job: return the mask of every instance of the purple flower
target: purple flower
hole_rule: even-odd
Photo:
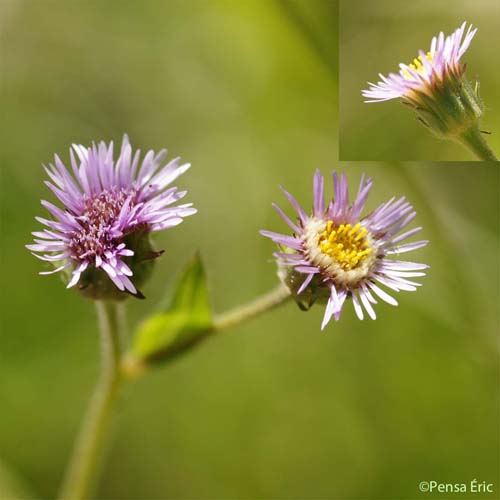
[[[266,231],[260,233],[279,245],[280,250],[274,255],[286,272],[280,275],[297,299],[306,294],[310,301],[309,306],[318,298],[325,298],[327,303],[322,326],[322,330],[332,317],[338,320],[347,297],[351,297],[357,317],[362,320],[365,312],[374,320],[376,316],[373,306],[380,299],[392,305],[397,305],[396,301],[382,286],[396,292],[401,290],[414,291],[419,284],[410,279],[421,276],[428,265],[388,258],[426,246],[427,240],[409,243],[400,244],[417,233],[422,228],[405,229],[417,214],[403,196],[400,200],[393,198],[362,218],[361,214],[372,185],[372,179],[362,176],[354,202],[350,204],[346,179],[343,173],[339,179],[337,173],[333,173],[334,198],[325,205],[324,196],[324,178],[318,169],[314,176],[312,215],[308,215],[289,192],[282,190],[299,217],[294,223],[276,204],[272,205],[293,232],[292,236]]]
[[[381,80],[376,84],[368,82],[370,89],[362,91],[362,95],[367,98],[366,102],[377,102],[404,97],[414,97],[415,92],[426,94],[432,97],[435,87],[451,79],[459,80],[465,70],[465,66],[461,66],[460,59],[468,48],[477,30],[470,25],[464,37],[466,21],[454,33],[446,37],[441,31],[438,37],[433,37],[430,50],[426,53],[420,49],[418,57],[409,65],[401,63],[399,74],[391,73],[386,77],[379,73]]]
[[[103,142],[88,148],[74,144],[70,152],[72,176],[57,154],[49,168],[43,166],[51,180],[45,182],[63,205],[62,209],[45,200],[40,203],[49,211],[53,219],[35,218],[46,227],[41,231],[32,233],[35,237],[35,243],[27,246],[37,258],[57,265],[56,269],[39,274],[51,274],[65,269],[69,277],[68,289],[76,285],[84,272],[100,271],[100,280],[107,275],[118,290],[141,296],[136,287],[134,273],[129,264],[137,257],[137,250],[145,247],[133,243],[137,234],[146,236],[151,232],[163,230],[180,224],[186,216],[196,213],[191,203],[171,206],[185,196],[186,192],[173,187],[166,189],[172,182],[189,169],[190,164],[180,164],[180,158],[175,158],[162,167],[167,151],[163,150],[156,154],[150,150],[140,163],[140,151],[133,152],[126,134],[116,163],[113,157],[113,141],[107,145]],[[148,251],[150,260],[159,253]]]

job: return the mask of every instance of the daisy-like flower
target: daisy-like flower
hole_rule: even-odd
[[[425,240],[401,244],[423,228],[406,229],[417,214],[404,197],[398,199],[392,198],[369,214],[360,217],[372,185],[372,179],[362,176],[355,200],[350,205],[346,177],[333,172],[334,198],[325,205],[324,198],[324,178],[318,169],[314,175],[312,215],[308,215],[290,193],[282,189],[287,199],[298,215],[296,222],[289,218],[279,206],[272,204],[277,212],[293,231],[291,236],[268,231],[260,232],[279,245],[279,251],[275,253],[280,269],[279,275],[299,304],[307,309],[316,300],[326,300],[326,308],[321,328],[325,327],[332,317],[339,319],[346,299],[351,298],[357,316],[361,321],[366,313],[374,320],[376,316],[373,306],[380,299],[394,306],[398,303],[384,288],[397,292],[401,290],[414,291],[419,284],[411,279],[425,275],[426,264],[391,259],[391,257],[423,247],[429,242]]]
[[[32,233],[35,237],[35,243],[26,246],[35,256],[56,266],[54,270],[39,273],[50,274],[63,271],[68,275],[68,289],[78,283],[80,289],[90,291],[89,295],[95,298],[124,298],[124,292],[143,297],[137,288],[144,280],[154,258],[162,253],[152,250],[148,234],[178,225],[184,217],[197,213],[191,203],[171,206],[186,195],[186,191],[179,191],[177,187],[166,188],[189,168],[191,164],[180,164],[180,158],[175,158],[163,166],[167,151],[163,150],[156,154],[150,150],[140,163],[140,151],[133,152],[127,136],[125,134],[117,161],[113,157],[113,141],[108,145],[103,142],[89,147],[74,144],[70,152],[72,176],[57,154],[54,158],[54,163],[44,167],[51,180],[45,182],[63,205],[62,209],[45,200],[40,203],[49,211],[53,218],[35,218],[46,227],[41,231]]]
[[[470,143],[472,137],[476,141],[481,141],[478,128],[478,121],[483,113],[483,104],[479,96],[477,83],[473,89],[465,76],[466,65],[461,60],[477,31],[470,25],[466,32],[466,21],[447,38],[442,32],[432,39],[429,51],[425,52],[421,50],[411,64],[400,63],[400,73],[390,73],[387,77],[379,73],[381,80],[375,84],[369,82],[369,89],[361,91],[367,103],[380,102],[398,98],[415,110],[418,120],[438,136],[444,138],[456,139],[474,149]]]
[[[449,78],[459,79],[465,71],[465,67],[459,61],[468,48],[477,30],[469,26],[464,39],[465,21],[452,35],[445,37],[442,31],[438,37],[433,37],[429,51],[425,52],[421,50],[411,64],[400,63],[400,74],[390,73],[387,78],[380,74],[381,81],[376,84],[368,82],[371,89],[362,91],[362,95],[369,99],[364,102],[378,102],[407,96],[411,98],[413,92],[421,92],[432,95],[432,87],[441,84]]]

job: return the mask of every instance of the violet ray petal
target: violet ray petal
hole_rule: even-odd
[[[297,295],[300,295],[307,287],[310,283],[314,276],[314,274],[308,274],[304,280],[302,284],[297,291]]]
[[[291,194],[282,187],[280,185],[280,188],[293,208],[295,209],[299,216],[299,218],[302,224],[304,224],[308,218],[304,210]]]
[[[273,203],[272,202],[272,207],[277,211],[280,216],[295,233],[299,234],[302,232],[300,228],[289,218],[277,204]]]
[[[319,169],[317,169],[314,176],[313,185],[313,212],[314,216],[319,217],[323,215],[324,211],[324,178]]]
[[[302,250],[302,242],[299,240],[292,237],[269,231],[265,230],[260,230],[260,234],[271,239],[276,243],[280,243],[287,247],[298,250]]]

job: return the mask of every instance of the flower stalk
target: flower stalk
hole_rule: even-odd
[[[261,315],[278,307],[288,302],[293,296],[287,286],[280,282],[277,286],[268,292],[248,302],[216,315],[213,319],[211,326],[188,341],[183,343],[178,344],[167,352],[163,352],[160,359],[163,364],[171,361],[178,356],[185,353],[206,339]],[[122,372],[125,377],[129,379],[134,379],[142,376],[147,369],[151,366],[150,359],[141,358],[133,354],[129,353],[124,356],[122,362]]]
[[[499,161],[492,150],[487,143],[484,137],[484,133],[480,131],[478,127],[474,126],[464,132],[458,136],[457,141],[466,147],[481,160],[486,161]]]
[[[103,450],[111,422],[114,407],[124,380],[121,374],[121,353],[120,324],[118,306],[115,302],[97,301],[96,305],[99,319],[101,338],[101,373],[80,431],[65,476],[59,497],[64,500],[77,500],[89,498],[95,485],[103,456]]]
[[[274,309],[287,302],[292,297],[287,287],[280,283],[279,285],[267,293],[248,303],[234,308],[215,317],[213,326],[212,333],[217,333],[237,325],[260,315],[261,314]]]
[[[125,382],[143,374],[146,367],[141,361],[124,356],[123,350],[125,325],[123,303],[97,301],[96,305],[98,313],[101,336],[101,374],[80,431],[68,466],[59,497],[62,500],[83,500],[91,496],[97,480],[117,400]],[[213,326],[203,335],[199,337],[198,341],[254,318],[287,302],[291,295],[287,288],[280,283],[276,288],[252,301],[220,314],[214,318]],[[176,356],[172,356],[162,361],[169,361]]]

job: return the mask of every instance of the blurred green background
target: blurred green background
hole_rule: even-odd
[[[419,49],[428,51],[432,38],[442,31],[448,36],[465,21],[479,29],[461,62],[467,63],[467,76],[470,81],[478,80],[480,84],[480,93],[485,105],[485,112],[480,124],[482,129],[493,133],[485,138],[498,157],[500,150],[500,70],[498,63],[498,27],[500,23],[500,2],[496,0],[454,0],[450,1],[420,0],[413,2],[404,2],[400,0],[348,0],[340,2],[340,67],[339,71],[340,119],[339,157],[344,160],[431,160],[435,161],[464,160],[476,160],[475,156],[462,146],[451,142],[438,139],[416,120],[415,113],[401,104],[398,99],[379,103],[365,103],[360,91],[368,88],[367,81],[375,83],[380,81],[379,74],[398,73],[399,63],[410,63],[418,54]]]
[[[42,265],[23,248],[38,225],[32,217],[44,214],[39,198],[53,199],[41,182],[46,178],[40,165],[57,152],[67,162],[70,143],[120,139],[124,131],[140,149],[167,147],[194,166],[179,182],[200,212],[178,227],[157,236],[158,246],[166,250],[145,293],[148,301],[128,301],[131,326],[155,309],[187,256],[200,247],[207,268],[215,311],[222,311],[269,289],[276,283],[272,244],[256,232],[260,229],[284,230],[284,225],[271,207],[272,200],[287,206],[277,185],[284,184],[306,206],[310,205],[313,168],[344,168],[355,190],[363,170],[377,179],[368,207],[404,193],[415,205],[430,245],[410,258],[432,265],[424,286],[415,293],[401,293],[399,308],[379,304],[377,322],[358,322],[349,303],[340,322],[320,333],[322,307],[304,313],[292,304],[210,341],[166,369],[158,369],[128,388],[121,402],[114,435],[97,497],[121,499],[296,498],[419,498],[418,483],[425,480],[493,482],[498,496],[498,297],[498,168],[484,164],[350,164],[337,162],[337,8],[334,2],[214,1],[116,2],[1,1],[2,100],[2,336],[0,346],[0,461],[25,479],[35,498],[53,498],[98,372],[98,342],[93,305],[65,288],[56,277],[36,276]]]

